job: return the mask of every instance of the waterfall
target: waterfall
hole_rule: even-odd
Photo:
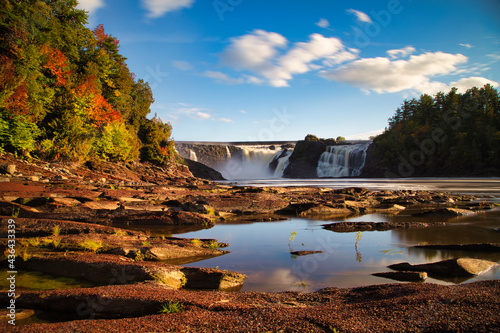
[[[280,149],[272,149],[268,146],[235,146],[240,149],[238,154],[232,154],[231,158],[218,169],[226,179],[264,179],[277,178],[281,177],[286,166],[288,159],[291,154],[292,150],[285,152]],[[270,167],[270,162],[276,161],[277,165],[276,169]]]
[[[231,157],[231,153],[228,146],[226,145],[225,149],[226,148],[227,159],[230,159]]]
[[[198,161],[196,154],[193,150],[190,149],[189,152],[189,159],[194,161]]]
[[[276,154],[275,155],[274,159],[278,159],[277,165],[275,170],[274,173],[274,177],[277,178],[281,178],[283,177],[283,173],[286,168],[289,164],[289,158],[293,152],[293,150],[287,150],[284,156],[282,156],[281,151]]]
[[[317,173],[318,177],[351,177],[360,175],[365,163],[366,151],[370,143],[364,143],[360,144],[328,146],[326,151],[320,156],[317,167]]]

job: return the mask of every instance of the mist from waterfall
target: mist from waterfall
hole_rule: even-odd
[[[361,173],[365,163],[366,151],[370,143],[364,143],[360,144],[327,146],[327,149],[320,157],[317,168],[317,174],[319,178],[328,177],[352,177],[359,176]]]
[[[282,150],[272,150],[267,147],[257,146],[238,146],[241,150],[241,159],[234,156],[231,156],[223,166],[216,169],[223,175],[223,177],[229,180],[242,179],[265,179],[274,178],[275,173],[270,169],[269,165],[275,158],[281,154]]]

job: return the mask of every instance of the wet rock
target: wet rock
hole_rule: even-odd
[[[182,288],[185,279],[184,275],[177,266],[147,262],[136,262],[130,259],[118,256],[102,254],[97,255],[88,253],[84,254],[54,254],[35,255],[27,261],[16,262],[16,267],[23,269],[39,271],[56,275],[77,278],[100,284],[129,284],[142,281],[151,280],[157,280],[176,289]]]
[[[322,225],[325,229],[337,232],[346,232],[369,231],[382,231],[394,229],[424,228],[438,226],[445,226],[447,223],[439,222],[434,223],[414,222],[353,222],[346,221],[342,222],[338,222],[329,224]]]
[[[241,287],[247,276],[243,274],[235,272],[215,269],[203,268],[184,267],[180,270],[185,274],[187,281],[184,288],[193,289],[208,289],[231,290]]]
[[[291,251],[290,254],[298,256],[302,256],[314,254],[319,253],[323,253],[323,251],[304,250],[303,250],[301,251]]]
[[[475,214],[476,212],[470,210],[457,208],[442,208],[440,209],[435,209],[413,214],[413,216],[443,216],[450,217],[467,216]]]
[[[298,216],[302,217],[321,216],[348,216],[354,213],[350,210],[346,208],[340,207],[334,207],[323,205],[320,205],[322,204],[312,207],[300,212]]]
[[[461,258],[457,259],[450,259],[427,264],[412,265],[406,262],[387,266],[391,269],[401,271],[413,271],[426,272],[430,275],[453,277],[466,277],[478,275],[497,265],[497,263],[491,261],[467,258]]]
[[[399,281],[424,281],[427,277],[427,273],[425,272],[411,271],[398,271],[394,272],[388,272],[374,273],[371,275],[375,276],[387,278]]]

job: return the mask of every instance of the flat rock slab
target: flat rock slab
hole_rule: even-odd
[[[323,225],[323,228],[329,230],[337,232],[345,232],[368,231],[382,231],[394,229],[424,228],[438,226],[444,226],[447,224],[443,222],[432,223],[416,222],[347,222],[339,222],[328,224]]]
[[[413,216],[441,216],[452,217],[469,216],[478,213],[472,210],[457,208],[442,208],[440,209],[434,209],[426,211],[413,214]]]
[[[132,284],[137,282],[156,281],[175,289],[179,289],[185,286],[194,289],[217,289],[221,290],[236,289],[242,286],[246,275],[230,271],[216,269],[189,267],[183,267],[156,262],[136,261],[116,255],[98,254],[53,253],[42,255],[35,255],[27,261],[16,262],[16,266],[22,269],[39,271],[56,275],[82,279],[99,284],[109,285]]]
[[[424,281],[427,277],[428,276],[426,272],[408,271],[395,271],[391,272],[388,272],[374,273],[371,275],[375,276],[387,278],[399,281]]]
[[[411,271],[426,272],[431,275],[451,277],[468,277],[478,275],[497,265],[497,263],[495,262],[485,260],[466,258],[461,258],[459,259],[450,259],[427,264],[412,265],[406,262],[387,266],[392,269],[399,271]]]

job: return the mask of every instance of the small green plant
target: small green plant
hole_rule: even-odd
[[[119,229],[115,229],[113,235],[119,237],[127,235],[127,232],[124,231]]]
[[[330,331],[333,333],[340,333],[340,331],[335,328],[331,326],[329,326]]]
[[[35,247],[41,246],[40,245],[41,241],[40,238],[36,237],[37,238],[33,238],[27,239],[27,243],[32,246]]]
[[[11,216],[13,218],[17,218],[19,216],[20,212],[20,207],[14,206],[12,207]]]
[[[292,230],[290,234],[288,245],[291,252],[292,250],[291,243],[295,238],[297,234],[297,232]]]
[[[361,231],[358,231],[356,234],[355,248],[356,254],[356,262],[357,260],[360,264],[362,260],[362,258],[361,254],[358,250],[358,243],[361,239],[361,235],[362,235]]]
[[[296,282],[292,285],[302,287],[304,288],[310,285],[309,284],[307,281],[303,280],[301,281]]]
[[[55,225],[52,230],[52,235],[55,236],[59,236],[60,234],[61,229],[59,225]]]
[[[208,244],[208,248],[213,249],[219,249],[217,248],[221,247],[219,243],[216,241],[212,241]]]
[[[161,304],[161,309],[160,307],[159,313],[168,313],[168,314],[181,312],[183,307],[183,304],[179,302],[175,302],[169,301],[166,303]]]
[[[203,242],[199,239],[192,239],[191,241],[192,245],[196,246],[197,247],[201,247],[203,244]]]
[[[85,239],[85,240],[78,243],[79,246],[83,249],[87,251],[92,251],[90,252],[96,253],[100,250],[102,249],[103,245],[102,241],[96,241],[89,239]]]
[[[135,255],[134,260],[137,261],[143,261],[144,259],[144,255],[140,252],[142,251],[138,250]]]
[[[58,249],[61,245],[61,242],[59,238],[56,238],[52,239],[52,246],[54,249]]]
[[[149,241],[144,241],[140,244],[142,244],[142,246],[150,246],[151,244],[151,242]]]

